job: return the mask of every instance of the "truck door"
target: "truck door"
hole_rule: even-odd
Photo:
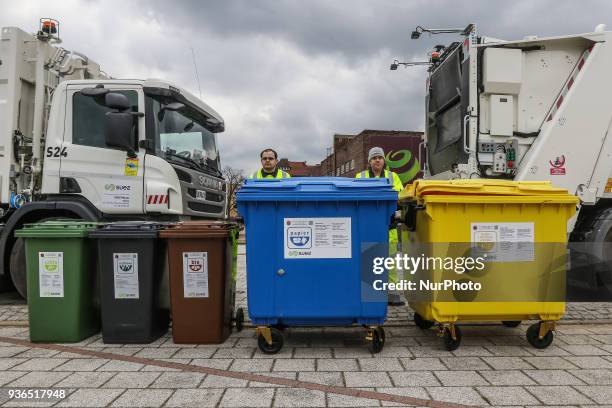
[[[138,140],[144,139],[144,118],[138,118],[133,138],[133,145],[138,157],[130,159],[125,151],[106,146],[104,137],[105,115],[110,109],[98,103],[94,98],[82,95],[79,91],[83,86],[73,85],[68,87],[63,143],[59,148],[48,146],[45,153],[47,157],[60,156],[60,187],[64,182],[71,187],[70,193],[75,181],[81,195],[88,199],[98,210],[110,214],[136,214],[143,213],[143,203],[144,149],[138,149]],[[125,86],[107,86],[111,91],[122,93],[131,101],[133,111],[144,111],[144,94],[134,88],[130,89]]]

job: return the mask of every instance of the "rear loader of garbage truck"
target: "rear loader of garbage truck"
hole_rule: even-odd
[[[491,37],[479,33],[474,23],[461,30],[441,30],[458,34],[458,40],[447,45],[437,45],[430,55],[428,75],[426,82],[424,178],[429,179],[463,179],[486,178],[526,181],[550,180],[554,185],[566,189],[581,200],[577,214],[568,224],[569,241],[582,243],[572,248],[572,265],[586,265],[570,277],[587,292],[583,298],[572,298],[579,301],[611,300],[612,292],[612,210],[612,126],[612,108],[606,99],[612,92],[612,34],[603,23],[584,33],[545,37],[530,34],[519,40],[500,40],[493,32]],[[418,26],[412,38],[418,39],[421,33],[429,30]],[[578,295],[572,291],[570,297]]]

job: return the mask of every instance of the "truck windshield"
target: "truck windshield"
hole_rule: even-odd
[[[206,123],[203,116],[195,114],[188,108],[178,111],[164,110],[160,116],[159,112],[164,106],[154,99],[153,106],[153,112],[157,126],[155,137],[156,155],[172,162],[188,167],[196,168],[214,174],[220,174],[220,166],[215,134],[206,128]]]

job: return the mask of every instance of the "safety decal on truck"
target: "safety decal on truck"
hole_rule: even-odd
[[[533,222],[519,222],[515,223],[503,222],[497,223],[471,223],[471,243],[476,245],[472,247],[479,253],[478,256],[484,256],[487,262],[503,262],[534,261],[534,244],[535,238]]]
[[[284,259],[295,259],[306,258],[310,259],[323,258],[351,258],[351,217],[331,217],[329,218],[284,218]]]
[[[209,298],[208,270],[208,259],[207,252],[183,252],[183,275],[184,297],[187,298]]]
[[[138,253],[113,253],[114,288],[115,299],[139,299],[138,261]]]
[[[125,163],[125,168],[124,175],[127,176],[137,176],[138,172],[138,162],[139,164],[138,158],[126,158]]]
[[[608,178],[607,181],[604,191],[606,193],[608,193],[612,192],[612,178]]]
[[[64,297],[63,263],[63,252],[39,252],[39,291],[40,297]]]
[[[550,160],[549,162],[550,168],[550,175],[565,175],[566,173],[565,165],[566,159],[564,155],[560,155],[562,156],[557,156],[554,160]]]
[[[155,204],[157,205],[162,204],[168,204],[168,194],[157,194],[155,195],[148,195],[147,202],[148,205]]]

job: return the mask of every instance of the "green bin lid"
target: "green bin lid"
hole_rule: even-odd
[[[75,238],[86,237],[90,231],[97,228],[100,223],[89,221],[66,219],[62,219],[60,220],[52,220],[36,223],[24,224],[22,229],[18,230],[14,233],[16,237],[39,238],[56,237]]]

